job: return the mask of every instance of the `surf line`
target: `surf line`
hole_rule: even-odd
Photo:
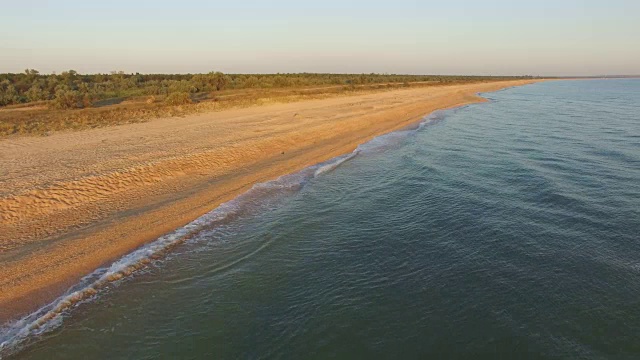
[[[408,136],[421,130],[427,125],[441,121],[444,117],[443,111],[434,111],[419,121],[414,128],[395,131],[378,136],[358,146],[353,152],[335,157],[327,161],[310,166],[298,172],[281,176],[273,180],[253,185],[249,190],[182,227],[153,241],[122,257],[108,267],[99,268],[85,277],[61,296],[52,302],[16,321],[10,322],[0,327],[0,358],[20,350],[22,344],[33,335],[39,335],[51,330],[62,324],[62,317],[79,304],[97,297],[102,289],[117,281],[130,276],[154,262],[165,258],[167,254],[205,230],[210,229],[230,218],[235,219],[249,201],[261,192],[271,192],[286,189],[298,190],[308,181],[321,175],[330,172],[362,153],[375,152],[387,149]],[[232,264],[239,262],[270,245],[271,241],[268,241],[257,250]]]

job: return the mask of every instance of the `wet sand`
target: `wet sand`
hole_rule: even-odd
[[[511,81],[408,89],[248,108],[177,118],[158,119],[150,122],[77,132],[57,133],[47,137],[6,138],[0,141],[0,323],[34,310],[55,299],[84,275],[185,224],[249,189],[253,184],[274,178],[351,151],[359,144],[379,135],[408,126],[433,111],[483,101],[474,94],[535,82],[521,80]]]

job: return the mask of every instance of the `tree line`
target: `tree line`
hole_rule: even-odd
[[[158,95],[165,96],[176,93],[183,97],[191,94],[236,89],[298,88],[318,86],[353,86],[371,84],[394,83],[430,82],[443,83],[479,81],[505,78],[514,79],[515,77],[448,76],[430,75],[349,74],[296,73],[292,74],[224,74],[220,72],[211,72],[204,74],[128,74],[121,71],[114,71],[109,74],[81,74],[73,70],[66,71],[59,74],[41,74],[35,69],[27,69],[22,73],[8,73],[0,74],[0,106],[38,102],[44,102],[53,108],[78,108],[89,107],[96,101],[106,99],[149,95],[154,96]],[[518,77],[527,79],[529,76]]]

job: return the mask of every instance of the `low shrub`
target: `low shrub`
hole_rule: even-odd
[[[175,93],[171,93],[165,98],[164,102],[167,104],[172,105],[181,105],[188,104],[192,103],[191,97],[189,93],[187,92],[173,92]]]
[[[73,90],[57,90],[54,99],[50,102],[51,107],[61,109],[70,109],[90,107],[92,101],[91,96],[85,93],[79,91]]]

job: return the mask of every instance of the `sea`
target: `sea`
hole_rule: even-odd
[[[87,277],[56,302],[0,330],[0,358],[6,359],[488,359],[640,359],[640,79],[547,81],[481,95],[490,101],[433,113],[411,128],[381,136],[342,156],[254,187],[245,194]]]

